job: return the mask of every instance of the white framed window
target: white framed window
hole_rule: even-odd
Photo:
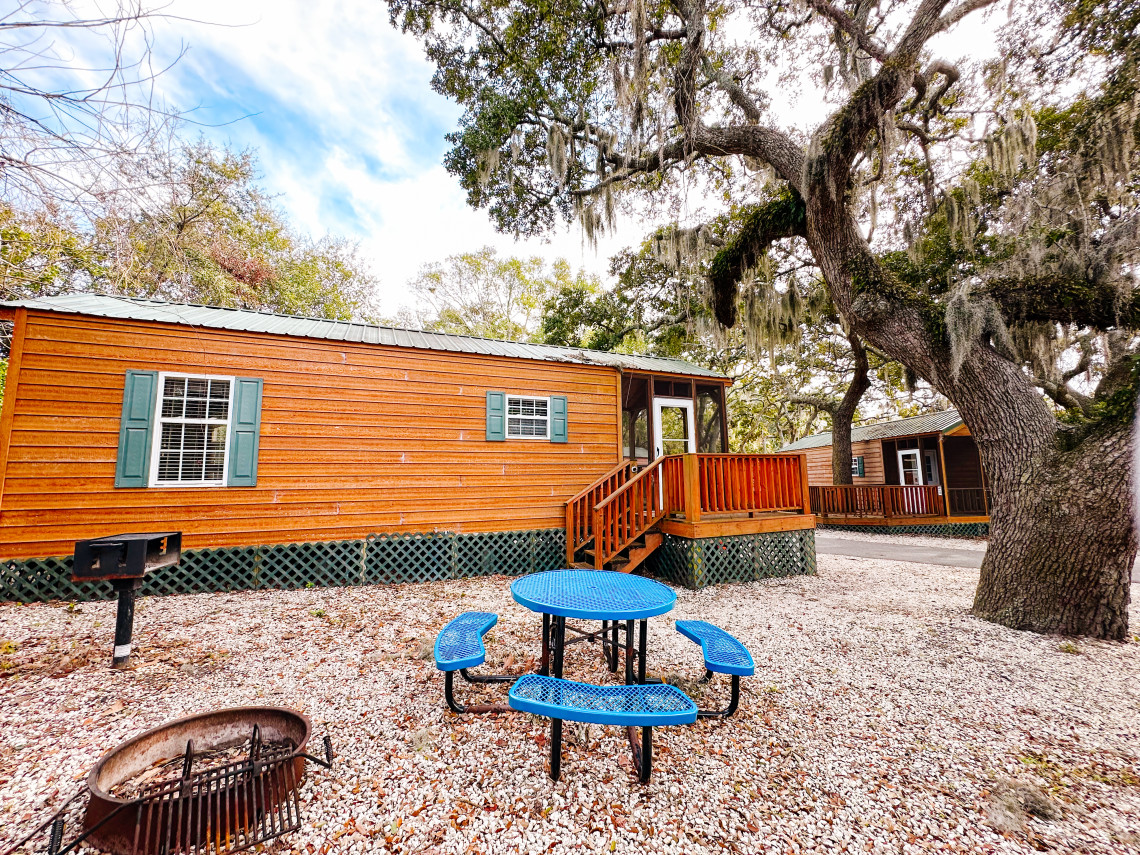
[[[229,440],[234,377],[160,372],[154,424],[155,428],[150,473],[150,487],[225,486],[229,451]]]
[[[853,477],[864,477],[864,456],[853,456],[852,459],[851,473]]]
[[[507,413],[506,436],[510,438],[539,439],[550,439],[550,398],[507,395]]]

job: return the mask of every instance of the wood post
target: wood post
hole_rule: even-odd
[[[946,471],[946,462],[943,438],[944,439],[943,433],[939,432],[938,437],[938,449],[942,482],[943,504],[943,516],[949,518],[951,510],[949,500],[949,486]]]
[[[576,532],[574,524],[574,502],[567,502],[565,509],[566,556],[567,568],[572,567],[575,559],[575,548]]]
[[[809,478],[808,474],[807,455],[804,453],[797,454],[802,495],[802,510],[804,514],[812,514],[810,499]]]
[[[701,517],[701,503],[699,462],[697,454],[685,453],[683,459],[684,505],[685,519],[690,522],[699,522]]]

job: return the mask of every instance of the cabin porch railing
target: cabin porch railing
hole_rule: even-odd
[[[990,495],[988,489],[980,488],[952,488],[947,490],[948,505],[951,516],[989,516]]]
[[[593,508],[588,526],[581,521],[581,505],[589,499],[589,489],[567,503],[568,563],[574,563],[574,553],[591,539],[594,543],[594,566],[600,569],[664,517],[683,517],[686,521],[699,522],[703,516],[718,514],[777,512],[809,513],[805,457],[800,455],[685,454],[661,457],[620,485],[613,479],[600,486],[610,491]],[[612,479],[624,477],[619,466],[608,475]]]
[[[667,462],[676,458],[662,457],[655,460],[593,508],[594,567],[599,570],[625,549],[666,515],[666,507],[675,503],[675,465]],[[667,480],[671,485],[667,495],[666,485]]]
[[[767,512],[796,511],[807,513],[803,461],[800,455],[712,454],[697,454],[700,513]]]
[[[566,519],[566,543],[567,565],[573,565],[577,551],[587,545],[594,536],[593,523],[595,506],[626,484],[632,476],[633,461],[625,459],[583,490],[567,501],[565,509]]]
[[[945,517],[945,501],[940,488],[934,485],[914,486],[886,485],[831,485],[810,487],[811,508],[814,513],[824,517],[890,518],[895,517]]]

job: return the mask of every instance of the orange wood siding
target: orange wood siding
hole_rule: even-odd
[[[852,455],[864,457],[864,477],[854,477],[853,483],[857,485],[876,485],[884,483],[883,464],[881,442],[877,440],[852,443]],[[807,458],[809,486],[829,486],[834,484],[832,465],[832,447],[828,445],[803,451]]]
[[[34,312],[28,313],[18,380],[3,403],[12,429],[0,501],[0,559],[70,554],[75,540],[130,530],[182,530],[187,548],[359,538],[373,532],[422,531],[483,532],[563,527],[564,503],[619,460],[620,378],[616,368],[412,349]],[[262,377],[264,386],[257,487],[115,489],[113,484],[125,372],[129,369]],[[485,393],[490,389],[516,394],[568,396],[569,443],[534,440],[485,441]]]

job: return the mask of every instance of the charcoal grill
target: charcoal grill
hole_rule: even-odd
[[[132,646],[134,606],[137,592],[146,574],[160,568],[174,566],[179,563],[181,551],[181,532],[163,532],[159,533],[130,533],[101,538],[78,541],[75,546],[72,576],[72,582],[110,581],[117,596],[117,612],[112,667],[123,667],[128,663]]]
[[[301,828],[298,790],[308,760],[330,769],[333,759],[331,740],[323,739],[324,757],[316,757],[305,751],[312,730],[306,716],[286,708],[248,707],[222,710],[175,721],[137,736],[106,753],[89,774],[85,788],[6,855],[18,851],[65,855],[87,844],[118,855],[226,855],[246,850]],[[146,785],[130,798],[117,798],[111,791],[146,770],[180,762],[181,775]],[[232,749],[224,763],[195,771],[195,756],[220,749]],[[66,844],[69,825],[81,830]],[[46,835],[46,846],[33,841]],[[80,803],[83,794],[88,796],[85,810]]]

